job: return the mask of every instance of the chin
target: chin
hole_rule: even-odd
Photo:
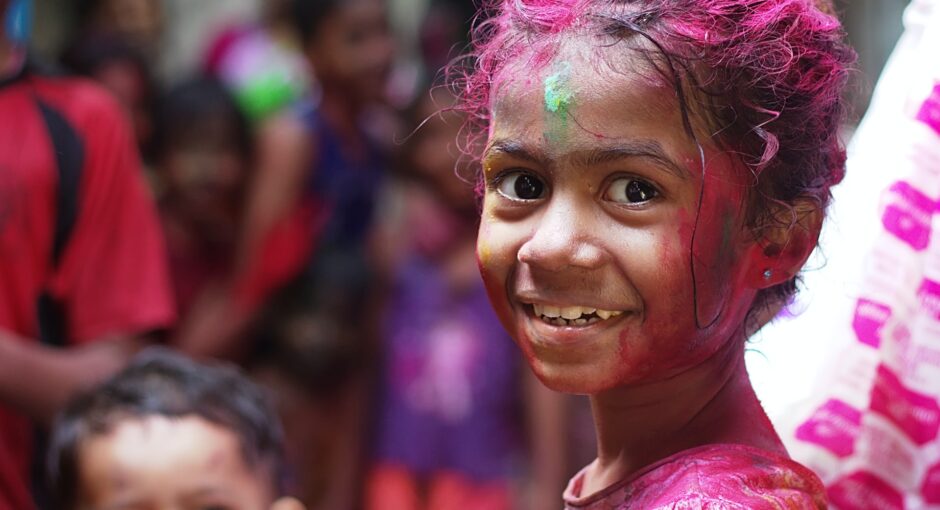
[[[599,374],[597,368],[592,366],[567,364],[556,364],[529,358],[530,365],[535,375],[543,385],[552,390],[563,393],[578,395],[590,395],[600,393],[617,386],[617,381],[605,381],[597,379]]]

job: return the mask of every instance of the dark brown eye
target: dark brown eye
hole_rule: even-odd
[[[640,179],[623,177],[614,180],[609,187],[605,195],[605,199],[620,203],[635,204],[647,202],[659,196],[659,191],[652,185]]]
[[[509,199],[516,200],[535,200],[543,197],[545,192],[545,184],[541,179],[532,174],[520,171],[516,171],[507,174],[500,178],[497,187],[498,192]]]

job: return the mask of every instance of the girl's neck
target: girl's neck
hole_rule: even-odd
[[[744,362],[743,350],[744,334],[739,332],[725,343],[724,347],[703,363],[666,380],[638,386],[616,388],[591,397],[597,436],[598,458],[588,471],[582,494],[587,495],[597,492],[649,465],[684,450],[708,444],[729,443],[743,444],[783,454],[785,450],[756,397],[750,383]]]

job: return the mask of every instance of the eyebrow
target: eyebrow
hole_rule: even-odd
[[[649,159],[665,170],[682,179],[689,179],[691,175],[688,169],[674,161],[666,152],[658,141],[647,139],[638,139],[608,147],[572,151],[569,155],[574,164],[580,166],[590,166],[603,164],[631,158],[644,158]],[[484,155],[484,161],[493,157],[504,155],[527,161],[540,166],[547,167],[553,166],[551,159],[542,149],[513,140],[499,139],[490,143]]]

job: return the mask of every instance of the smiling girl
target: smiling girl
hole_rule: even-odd
[[[790,459],[752,390],[742,357],[748,333],[793,294],[798,272],[815,245],[831,188],[844,176],[844,150],[836,135],[844,112],[841,94],[854,53],[842,43],[842,28],[830,12],[804,0],[504,0],[478,29],[474,70],[461,83],[465,107],[477,118],[486,141],[482,158],[484,197],[478,244],[479,263],[493,307],[544,384],[556,390],[590,395],[597,433],[598,458],[573,479],[565,493],[566,509],[722,508],[825,508],[827,499],[816,475]]]

